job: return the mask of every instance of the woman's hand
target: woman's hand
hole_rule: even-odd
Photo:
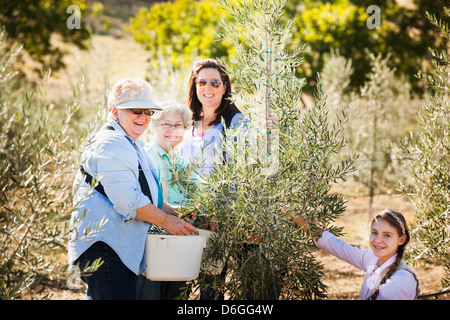
[[[161,227],[167,232],[172,235],[189,235],[193,233],[198,235],[198,230],[191,224],[175,216],[173,213],[176,212],[173,207],[168,204],[163,205],[162,211],[156,207],[151,203],[150,203],[140,208],[136,209],[136,219],[144,221]]]
[[[294,222],[298,225],[297,226],[306,232],[309,232],[312,237],[316,239],[320,238],[320,237],[324,231],[324,229],[317,226],[313,224],[306,220],[303,216],[299,215],[294,218]]]
[[[197,235],[199,234],[197,229],[191,224],[170,214],[166,214],[166,220],[162,223],[161,227],[169,233],[169,234],[174,235],[189,235],[193,233]]]
[[[271,113],[267,120],[267,127],[270,131],[271,130],[279,123],[279,119],[275,114]]]
[[[308,229],[308,223],[306,219],[299,215],[294,218],[294,221],[300,229],[304,229],[306,232]]]
[[[198,235],[198,230],[190,224],[191,219],[189,217],[185,217],[181,219],[178,218],[178,214],[181,206],[177,206],[166,203],[163,203],[162,211],[164,211],[168,216],[167,225],[161,227],[165,230],[170,234],[175,235],[188,235],[193,233]],[[190,227],[187,227],[186,222]],[[174,216],[177,219],[173,219]]]
[[[180,206],[164,203],[162,209],[165,213],[174,215],[187,222],[193,224],[196,218],[196,213],[194,212],[187,212]]]

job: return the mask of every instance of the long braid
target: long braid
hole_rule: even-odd
[[[397,229],[400,236],[406,235],[407,237],[403,244],[398,246],[397,252],[397,256],[395,261],[387,270],[380,283],[376,289],[366,300],[375,300],[379,294],[379,290],[380,286],[384,284],[397,270],[403,258],[404,253],[406,246],[410,239],[410,235],[406,226],[406,221],[401,213],[386,209],[381,212],[374,218],[372,222],[373,222],[377,219],[383,219],[389,222],[393,226]]]
[[[367,299],[368,300],[375,300],[379,293],[379,290],[380,286],[384,284],[397,270],[402,260],[405,247],[406,246],[399,246],[397,253],[397,256],[395,261],[388,269],[384,276],[380,282],[379,286],[376,289]]]

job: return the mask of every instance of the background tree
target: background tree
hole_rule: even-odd
[[[436,26],[440,28],[442,39],[448,48],[444,50],[431,49],[430,51],[434,58],[433,63],[434,68],[433,73],[427,74],[419,73],[419,78],[423,79],[434,92],[424,105],[419,117],[419,130],[404,141],[402,156],[408,157],[411,161],[404,161],[414,182],[412,188],[407,188],[408,184],[404,182],[401,187],[405,197],[412,205],[414,209],[414,221],[415,225],[412,232],[412,236],[415,240],[412,244],[412,250],[407,257],[414,262],[429,260],[440,262],[444,265],[445,275],[442,279],[442,286],[448,289],[450,285],[450,161],[449,153],[450,149],[450,77],[449,68],[450,64],[449,51],[450,31],[447,23],[433,15],[427,14],[428,19]],[[446,9],[446,15],[450,18],[450,10]]]
[[[304,62],[298,68],[298,74],[308,80],[303,92],[312,92],[316,74],[324,68],[324,56],[337,49],[344,58],[352,60],[352,65],[355,71],[351,76],[350,88],[357,90],[367,81],[371,68],[370,53],[390,55],[391,66],[397,75],[406,75],[411,83],[413,91],[421,91],[420,82],[411,75],[416,73],[417,67],[422,65],[426,68],[429,64],[428,47],[443,48],[439,36],[427,22],[424,16],[425,11],[440,13],[448,1],[444,0],[429,1],[425,0],[412,0],[401,6],[396,0],[339,0],[335,1],[323,0],[290,0],[286,4],[282,19],[296,21],[291,30],[292,35],[286,42],[287,47],[293,50],[303,44],[307,44],[304,56]],[[179,66],[184,61],[188,65],[195,56],[226,58],[233,54],[233,50],[223,42],[216,40],[216,34],[221,32],[218,21],[227,17],[217,1],[174,0],[163,4],[157,4],[149,8],[143,8],[139,14],[131,20],[131,31],[137,41],[143,44],[151,53],[151,61],[156,59],[158,51],[172,57],[172,63]],[[372,5],[380,7],[379,28],[369,28],[366,23],[373,13],[366,10]],[[445,21],[450,22],[445,16]]]
[[[159,55],[165,56],[170,58],[170,63],[177,67],[182,67],[186,65],[191,65],[192,60],[199,56],[204,57],[215,57],[220,58],[228,56],[232,53],[231,47],[217,40],[217,34],[219,30],[219,20],[226,19],[225,11],[221,10],[218,1],[199,0],[176,0],[172,2],[160,3],[155,4],[149,8],[143,7],[135,17],[130,19],[130,26],[128,30],[132,33],[135,40],[139,43],[143,44],[150,54],[149,60],[152,68],[158,67],[157,63],[160,62]]]
[[[296,19],[292,40],[289,47],[295,47],[300,43],[307,43],[308,50],[305,56],[305,62],[299,70],[300,74],[305,75],[309,82],[313,82],[315,73],[323,68],[324,54],[336,49],[347,59],[352,59],[352,65],[355,70],[351,78],[351,87],[358,88],[365,82],[370,72],[370,53],[390,55],[392,69],[396,71],[396,75],[405,75],[410,78],[413,90],[418,91],[420,83],[412,75],[416,73],[417,67],[423,65],[428,69],[429,63],[428,47],[442,48],[442,42],[432,26],[426,23],[425,12],[443,13],[444,7],[448,5],[448,1],[442,0],[431,1],[425,0],[412,0],[401,5],[397,0],[340,0],[331,2],[327,0],[293,0],[288,2],[286,12],[289,19]],[[379,28],[368,29],[367,22],[372,12],[366,10],[373,5],[378,6],[380,15],[379,20],[380,24]],[[449,18],[442,15],[445,21],[450,22]]]
[[[365,8],[358,4],[354,4],[347,0],[330,1],[312,0],[302,1],[294,0],[287,3],[286,15],[288,19],[296,19],[296,22],[292,30],[293,34],[289,47],[294,48],[303,43],[307,44],[307,51],[305,55],[305,63],[298,69],[299,74],[306,76],[309,82],[314,82],[315,78],[315,74],[323,68],[324,58],[325,54],[337,49],[344,58],[350,58],[353,62],[353,66],[356,71],[352,74],[352,78],[351,86],[362,83],[363,77],[369,70],[367,67],[361,68],[360,60],[367,61],[364,57],[364,50],[368,47],[373,47],[373,39],[370,35],[370,31],[366,26],[366,21],[369,16],[366,12]],[[308,87],[304,88],[310,92],[312,87]]]
[[[356,194],[368,196],[367,223],[371,221],[373,204],[377,196],[397,193],[398,180],[408,181],[409,172],[404,168],[398,155],[402,140],[417,126],[417,113],[421,106],[421,100],[411,94],[411,86],[408,80],[401,76],[396,75],[395,69],[392,69],[390,56],[370,54],[372,68],[367,80],[358,91],[354,91],[349,87],[351,74],[353,73],[352,60],[342,57],[337,50],[330,54],[326,54],[324,68],[320,74],[325,87],[331,116],[347,105],[346,111],[350,119],[341,135],[348,137],[348,142],[342,152],[348,154],[356,152],[360,155],[358,161],[358,169],[348,179],[352,182],[341,192],[352,197]],[[335,118],[330,117],[330,121]]]
[[[67,43],[73,44],[82,49],[86,49],[88,45],[91,34],[90,28],[85,19],[81,19],[81,29],[69,29],[66,22],[72,13],[67,13],[67,8],[72,5],[76,5],[80,8],[82,15],[86,15],[90,12],[90,8],[87,4],[87,0],[61,0],[57,1],[37,0],[24,0],[18,1],[0,0],[0,25],[3,25],[8,34],[9,44],[16,42],[23,44],[24,49],[39,66],[43,70],[50,68],[56,70],[64,66],[63,58],[66,53],[61,47],[56,44],[54,36],[59,36],[58,40]]]
[[[362,183],[368,190],[369,199],[368,218],[368,224],[372,218],[373,198],[387,187],[395,182],[390,177],[397,177],[391,164],[393,158],[395,159],[395,148],[406,134],[403,130],[406,126],[405,119],[413,118],[412,112],[417,111],[411,102],[409,82],[398,78],[395,74],[395,70],[391,69],[389,56],[384,58],[380,55],[371,54],[371,71],[368,79],[360,91],[359,95],[354,98],[351,112],[352,120],[348,126],[352,129],[349,133],[352,146],[352,150],[357,150],[365,161],[359,164],[356,180]]]
[[[35,89],[21,77],[17,77],[18,71],[14,69],[14,62],[21,49],[19,45],[12,45],[10,49],[5,48],[6,32],[2,31],[0,35],[0,222],[0,299],[19,299],[30,288],[35,288],[41,282],[61,282],[65,285],[68,273],[67,262],[68,221],[72,211],[71,181],[77,166],[78,145],[83,141],[89,131],[80,129],[74,134],[70,129],[78,123],[72,123],[72,117],[79,107],[76,93],[72,103],[57,107],[46,99],[46,90],[50,73],[45,73],[43,84]]]

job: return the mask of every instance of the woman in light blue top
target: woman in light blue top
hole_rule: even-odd
[[[150,122],[150,128],[152,136],[152,141],[145,148],[156,169],[156,173],[164,196],[164,201],[175,207],[182,206],[186,200],[191,188],[186,187],[186,183],[197,184],[195,173],[185,179],[190,181],[176,181],[172,172],[173,167],[186,166],[184,159],[179,155],[177,147],[182,142],[185,130],[190,124],[192,120],[192,112],[184,105],[171,100],[160,104],[164,109],[155,113]],[[138,281],[138,298],[152,300],[170,300],[178,297],[186,285],[185,281],[152,281],[141,275]]]
[[[180,147],[180,153],[189,163],[194,162],[200,166],[197,172],[200,180],[208,179],[212,170],[227,160],[227,154],[223,153],[222,142],[225,131],[222,122],[223,120],[227,129],[233,129],[233,137],[227,137],[232,139],[239,134],[244,136],[248,133],[247,126],[249,122],[231,100],[231,80],[223,65],[217,59],[204,59],[195,62],[191,71],[188,88],[188,105],[193,113],[193,126],[186,130],[183,141]],[[223,293],[213,289],[209,290],[203,290],[200,294],[200,300],[224,299]],[[204,275],[204,282],[210,284],[220,281],[225,281],[226,267],[219,276]]]
[[[141,78],[119,80],[113,87],[108,97],[109,117],[104,127],[95,134],[83,153],[81,161],[82,165],[76,176],[74,183],[75,197],[75,210],[72,215],[71,226],[72,231],[69,242],[69,260],[72,265],[78,265],[82,268],[100,257],[104,263],[91,276],[81,278],[87,283],[87,296],[91,299],[136,299],[137,274],[145,273],[144,247],[149,224],[161,226],[170,234],[185,235],[198,232],[193,226],[172,214],[175,210],[170,204],[164,203],[152,162],[145,151],[143,143],[138,139],[147,129],[152,114],[161,108],[152,102],[150,85]],[[91,184],[96,186],[93,191]]]
[[[234,144],[244,145],[251,131],[251,126],[249,121],[232,101],[231,86],[231,79],[225,68],[217,59],[203,59],[195,62],[191,71],[188,87],[188,105],[193,113],[193,126],[186,130],[183,141],[180,147],[180,154],[189,162],[194,162],[201,165],[198,170],[199,180],[209,178],[212,170],[230,160],[228,154],[224,152],[222,146],[224,137]],[[200,294],[200,300],[224,299],[223,293],[213,289],[209,290],[203,290]],[[225,281],[226,266],[217,280],[215,276],[205,275],[204,283],[210,284],[220,281]],[[272,116],[268,120],[268,124],[277,123],[279,118]],[[258,249],[249,245],[248,250]],[[272,296],[278,297],[275,291]],[[225,123],[225,130],[222,121]]]
[[[237,129],[233,134],[238,134],[247,135],[249,122],[231,100],[231,80],[223,65],[218,61],[214,59],[203,59],[195,62],[191,72],[188,88],[188,106],[192,110],[194,123],[186,132],[182,143],[180,146],[180,153],[187,161],[201,163],[201,168],[197,171],[202,178],[207,178],[212,169],[218,164],[225,160],[221,150],[222,140],[224,132],[222,121],[223,120],[227,128]]]

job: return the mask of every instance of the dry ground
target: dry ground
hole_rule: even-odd
[[[365,273],[325,252],[320,250],[315,253],[318,260],[324,263],[325,283],[328,287],[328,299],[333,300],[359,300],[359,293]],[[345,226],[344,231],[346,233],[343,239],[353,245],[363,248],[367,248],[367,243],[366,238],[368,234],[366,227],[368,216],[367,210],[368,204],[368,197],[354,197],[349,199],[348,208],[342,218],[338,220],[338,225]],[[441,290],[440,279],[444,274],[442,266],[429,263],[425,263],[414,268],[418,277],[422,294],[434,292]],[[38,299],[46,294],[50,300],[83,300],[85,297],[85,291],[82,285],[78,290],[71,290],[64,284],[49,284],[43,290],[41,294],[34,295],[32,299]],[[407,204],[397,196],[392,196],[384,195],[375,197],[374,206],[374,212],[387,208],[395,209],[410,217],[410,210]],[[446,300],[450,299],[450,294],[446,294],[440,296],[428,298],[433,299]]]

